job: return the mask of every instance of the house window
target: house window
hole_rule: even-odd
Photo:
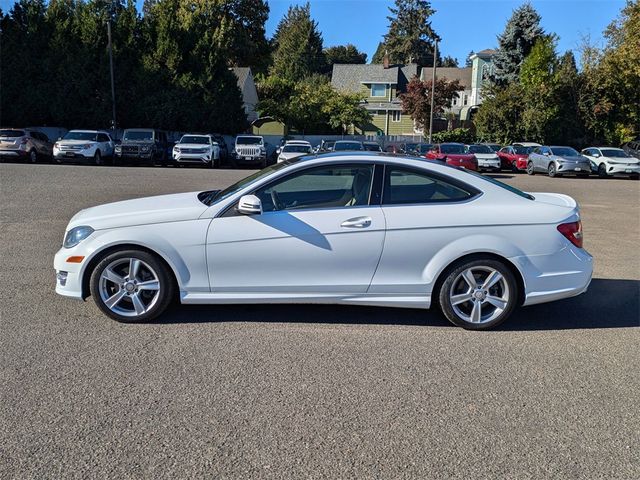
[[[464,94],[464,104],[465,106],[468,105],[468,95],[466,94]]]
[[[400,122],[401,120],[401,112],[399,111],[392,111],[391,120],[393,122]]]
[[[371,87],[371,96],[374,97],[385,97],[386,95],[386,85],[384,84],[372,84]]]
[[[456,94],[453,98],[452,103],[453,106],[456,106],[458,103],[458,97]]]

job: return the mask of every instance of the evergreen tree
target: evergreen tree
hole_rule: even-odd
[[[438,61],[438,65],[439,67],[452,68],[459,68],[459,65],[457,59],[448,55]]]
[[[386,51],[386,48],[383,42],[379,42],[378,46],[372,57],[371,62],[373,64],[379,64],[383,63],[383,59]]]
[[[471,58],[475,53],[472,49],[467,56],[465,62],[465,67],[470,68],[468,67],[472,67],[473,63],[473,62]]]
[[[530,53],[537,39],[544,35],[544,31],[540,26],[541,17],[530,3],[525,3],[514,11],[503,32],[498,37],[499,46],[496,54],[493,59],[494,69],[491,81],[501,86],[518,81],[521,66],[524,60]]]
[[[273,39],[274,47],[273,63],[270,69],[270,73],[292,81],[298,81],[311,74],[321,72],[324,64],[324,59],[321,34],[318,30],[318,24],[311,18],[310,9],[311,4],[307,3],[303,6],[290,6],[287,14],[283,17],[278,25]]]
[[[387,17],[390,22],[388,33],[384,37],[385,48],[388,52],[391,62],[404,64],[415,63],[424,66],[433,66],[434,42],[439,39],[432,27],[430,18],[435,12],[428,0],[395,0],[395,8],[389,8],[391,15]]]
[[[325,64],[324,72],[331,74],[334,64],[365,64],[367,59],[367,54],[358,50],[353,44],[346,44],[348,45],[330,47],[324,50]]]

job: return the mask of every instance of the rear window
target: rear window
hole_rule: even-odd
[[[470,145],[467,149],[469,153],[488,154],[494,153],[494,152],[489,146],[485,145]]]
[[[464,154],[464,146],[462,145],[444,144],[440,146],[441,153],[448,154]]]
[[[362,150],[363,148],[362,144],[359,142],[336,142],[334,146],[334,151],[345,151]]]
[[[309,153],[311,152],[311,148],[310,146],[302,145],[285,145],[282,150],[283,152],[304,153]]]
[[[4,130],[0,130],[0,137],[4,137],[13,138],[21,137],[25,135],[25,132],[21,130],[6,129]]]
[[[491,177],[483,175],[473,171],[465,169],[459,168],[463,171],[478,178],[509,191],[521,197],[531,200],[535,200],[535,197],[531,195],[516,188],[499,181]]]
[[[516,154],[527,155],[531,152],[532,148],[533,147],[515,146],[513,148]]]

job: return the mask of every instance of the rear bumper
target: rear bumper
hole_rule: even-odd
[[[0,150],[0,157],[6,157],[15,158],[24,157],[28,156],[26,151],[18,150],[11,150],[7,149],[5,150]]]
[[[586,291],[591,281],[593,270],[593,258],[586,250],[577,248],[571,244],[554,254],[544,255],[514,257],[510,259],[523,274],[525,286],[525,306],[538,304],[576,296]]]

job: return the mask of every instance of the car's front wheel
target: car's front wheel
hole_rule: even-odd
[[[96,150],[94,157],[94,163],[96,166],[100,166],[103,165],[103,162],[101,154],[99,150]]]
[[[606,165],[603,163],[598,166],[598,176],[601,178],[605,178],[608,176],[606,170]]]
[[[552,178],[557,176],[557,173],[555,163],[553,163],[553,162],[549,164],[548,169],[548,176]]]
[[[456,325],[466,329],[481,330],[494,327],[506,320],[512,313],[518,302],[518,285],[511,270],[503,263],[497,260],[488,258],[471,260],[458,265],[449,271],[439,291],[439,304],[442,312],[449,321]]]
[[[37,163],[38,157],[38,155],[35,149],[32,149],[29,153],[29,161],[32,163]]]
[[[535,174],[534,165],[532,161],[529,161],[527,164],[527,168],[526,170],[528,175],[533,175]]]
[[[90,290],[96,304],[106,315],[119,322],[130,323],[150,321],[163,313],[171,303],[175,294],[175,284],[171,273],[166,265],[155,256],[147,252],[139,250],[121,250],[108,255],[97,264],[92,273],[90,281]]]

